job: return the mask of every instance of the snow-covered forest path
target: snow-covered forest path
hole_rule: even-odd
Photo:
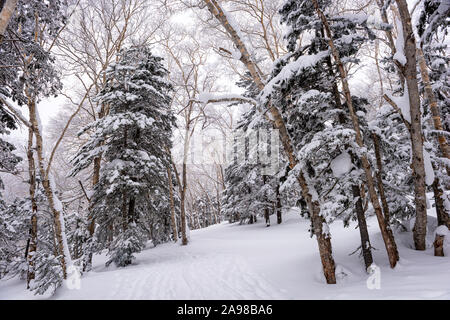
[[[409,247],[412,240],[411,232],[396,235],[402,260],[394,271],[389,268],[386,255],[374,216],[368,219],[372,243],[375,248],[374,255],[375,262],[381,269],[381,289],[369,290],[366,284],[368,276],[363,269],[363,264],[357,254],[349,256],[359,245],[359,231],[354,224],[344,230],[341,221],[331,225],[334,255],[337,263],[338,285],[326,285],[321,270],[316,241],[309,237],[307,220],[300,218],[296,209],[286,214],[281,226],[274,222],[268,229],[260,219],[255,225],[222,224],[191,232],[191,241],[188,246],[170,243],[148,248],[138,255],[134,264],[125,268],[104,267],[105,256],[95,256],[93,270],[82,277],[81,290],[70,290],[64,287],[59,289],[53,299],[352,299],[393,299],[397,298],[436,299],[450,299],[450,257],[434,257],[431,248],[424,252],[417,252]],[[46,298],[33,295],[25,290],[25,282],[17,280],[0,281],[0,299],[15,299]]]

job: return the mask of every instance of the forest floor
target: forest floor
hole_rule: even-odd
[[[375,263],[381,268],[380,289],[369,289],[366,283],[369,276],[365,273],[362,260],[357,254],[350,255],[360,244],[359,231],[353,221],[349,228],[344,228],[340,221],[331,225],[333,252],[337,265],[338,284],[327,286],[322,273],[316,240],[308,234],[309,222],[301,217],[295,208],[284,214],[284,222],[278,226],[273,215],[272,225],[267,228],[261,219],[254,225],[244,225],[224,223],[199,230],[191,231],[189,246],[170,243],[159,245],[154,248],[150,245],[138,255],[134,264],[125,268],[104,267],[105,255],[95,256],[93,270],[81,278],[81,289],[75,291],[62,286],[51,299],[450,299],[450,259],[448,249],[445,257],[433,257],[432,241],[434,228],[430,228],[429,247],[424,253],[412,249],[412,232],[395,232],[401,259],[394,270],[389,267],[386,253],[375,217],[367,218],[372,244]],[[43,299],[47,296],[36,296],[25,290],[25,282],[16,279],[0,282],[0,299]],[[432,225],[436,218],[430,218]]]

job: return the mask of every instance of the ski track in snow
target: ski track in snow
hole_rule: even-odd
[[[233,255],[223,254],[213,254],[201,256],[193,254],[185,253],[176,258],[167,260],[164,256],[152,255],[155,260],[149,265],[144,268],[129,267],[130,271],[125,269],[115,273],[115,288],[110,294],[108,299],[237,299],[281,299],[286,298],[279,289],[275,288],[252,270],[250,266],[241,258]]]

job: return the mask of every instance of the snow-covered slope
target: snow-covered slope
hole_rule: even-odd
[[[188,247],[170,243],[147,249],[138,255],[134,265],[124,268],[104,267],[105,257],[95,256],[93,271],[83,276],[80,290],[58,289],[54,299],[450,299],[450,257],[434,257],[432,247],[423,253],[411,249],[411,232],[396,234],[401,260],[394,270],[390,269],[376,221],[373,217],[368,219],[372,244],[376,249],[374,253],[375,262],[381,269],[381,289],[369,290],[366,283],[368,276],[363,269],[363,263],[357,254],[349,256],[359,245],[359,233],[354,224],[344,229],[340,222],[331,225],[333,251],[337,266],[338,285],[327,285],[323,277],[315,239],[309,237],[307,221],[301,218],[295,209],[285,214],[283,223],[279,226],[274,221],[268,229],[261,220],[255,225],[222,224],[191,232],[191,241]],[[46,297],[34,296],[25,290],[23,280],[0,281],[0,299],[37,299]]]

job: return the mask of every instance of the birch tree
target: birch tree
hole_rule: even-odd
[[[424,157],[422,123],[422,117],[420,109],[420,101],[417,77],[416,43],[410,15],[406,0],[395,0],[398,8],[401,21],[401,30],[399,37],[403,51],[398,54],[401,61],[396,60],[402,65],[400,68],[405,78],[409,104],[410,121],[411,125],[410,135],[412,150],[412,167],[414,180],[415,190],[416,221],[414,228],[414,241],[416,250],[426,250],[427,215],[426,206],[426,185],[425,183],[426,175],[424,163]]]
[[[50,172],[51,162],[46,161],[43,149],[44,145],[42,131],[37,104],[42,97],[56,94],[60,88],[59,78],[54,67],[51,52],[55,41],[65,25],[66,13],[66,3],[62,1],[56,1],[49,5],[38,2],[33,2],[27,5],[20,3],[17,9],[17,15],[8,27],[8,37],[20,37],[24,40],[14,45],[9,52],[10,59],[14,61],[14,66],[9,74],[10,82],[7,94],[20,105],[27,105],[29,118],[25,119],[7,100],[4,96],[0,96],[2,103],[18,116],[22,123],[28,127],[28,152],[30,187],[30,196],[32,200],[33,213],[31,219],[32,225],[30,234],[31,238],[31,251],[27,252],[29,262],[28,284],[34,277],[34,250],[36,250],[36,219],[35,184],[38,176],[43,187],[48,205],[53,216],[54,229],[56,241],[56,248],[63,278],[67,278],[67,267],[71,265],[71,259],[65,234],[62,204],[55,193],[55,187]],[[15,77],[18,71],[22,74],[22,78]]]

